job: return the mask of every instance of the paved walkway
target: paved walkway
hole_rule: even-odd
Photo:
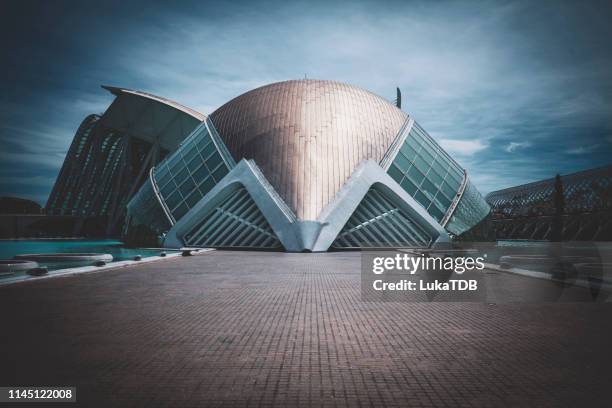
[[[460,303],[363,303],[360,298],[359,253],[299,254],[263,253],[217,251],[206,255],[176,259],[120,270],[0,287],[0,385],[76,385],[78,405],[87,406],[337,406],[608,406],[612,366],[612,308],[611,304],[577,303],[510,304]],[[500,288],[519,288],[531,279],[500,273],[493,278]]]

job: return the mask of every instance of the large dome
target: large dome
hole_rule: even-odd
[[[263,86],[236,97],[216,110],[210,118],[236,161],[243,158],[254,159],[272,185],[301,220],[315,220],[325,205],[330,202],[360,162],[366,159],[380,161],[407,118],[406,114],[384,99],[370,92],[353,86],[332,81],[316,80],[293,80]]]

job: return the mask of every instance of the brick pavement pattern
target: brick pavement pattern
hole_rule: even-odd
[[[392,406],[396,407],[519,406],[610,406],[607,391],[611,389],[612,357],[612,309],[609,303],[431,303],[363,302],[360,297],[360,253],[298,254],[218,251],[204,255],[173,259],[129,268],[9,286],[0,288],[0,386],[64,385],[77,386],[77,406],[199,407],[204,406]],[[501,273],[493,277],[500,290],[518,290],[530,279]]]

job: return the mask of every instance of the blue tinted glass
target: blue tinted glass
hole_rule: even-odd
[[[174,208],[182,199],[182,198],[177,190],[168,197],[165,199],[167,205],[170,209]]]
[[[212,173],[215,179],[217,182],[221,180],[228,172],[227,168],[223,165],[222,165]]]
[[[445,183],[448,183],[449,185],[455,192],[458,191],[458,190],[460,186],[460,182],[453,178],[454,177],[448,177],[452,174],[450,172],[446,179],[445,178]]]
[[[216,152],[216,149],[213,143],[211,142],[212,143],[208,143],[202,150],[202,155],[205,159],[209,157],[212,153]]]
[[[401,146],[400,152],[404,154],[408,159],[413,160],[413,159],[417,154],[417,153],[414,148],[413,148],[409,145],[405,143],[402,147]]]
[[[195,191],[184,200],[191,209],[202,197],[201,193],[197,190],[195,190]]]
[[[400,152],[401,153],[398,153],[395,159],[394,164],[396,165],[405,172],[407,171],[411,164],[409,160]]]
[[[202,163],[203,162],[200,155],[198,153],[189,163],[187,166],[191,173],[192,172],[193,173]]]
[[[417,185],[417,186],[421,184],[422,180],[424,179],[424,175],[414,166],[412,166],[409,170],[407,174],[413,183]]]
[[[175,190],[177,188],[176,187],[173,181],[171,179],[170,182],[166,184],[163,188],[161,188],[160,192],[163,197],[166,197],[171,194],[171,192]]]
[[[215,185],[215,181],[211,178],[213,177],[209,177],[202,182],[199,187],[199,188],[203,195],[204,194],[208,193]]]
[[[442,190],[447,197],[452,200],[455,197],[457,190],[452,187],[445,181],[442,185]]]
[[[420,191],[416,191],[414,197],[424,208],[427,208],[429,206],[430,202],[430,200]]]
[[[182,167],[178,174],[175,174],[174,178],[175,182],[179,185],[188,177],[188,173],[186,167]]]
[[[429,165],[419,156],[417,156],[414,161],[414,165],[419,169],[421,173],[426,174],[429,168]]]
[[[403,174],[401,170],[397,168],[393,163],[389,168],[388,171],[389,176],[395,180],[396,182],[400,182],[403,176]]]
[[[420,152],[420,155],[427,164],[430,165],[433,161],[433,157],[426,149],[422,149]]]
[[[181,218],[189,209],[187,205],[185,203],[181,203],[181,205],[175,209],[174,208],[173,215],[176,220],[177,220]]]
[[[450,206],[451,202],[442,192],[438,192],[438,193],[435,200],[439,203],[441,208],[447,209]]]
[[[400,185],[404,188],[403,189],[411,195],[412,195],[416,192],[417,188],[418,187],[407,178],[404,178],[401,183]]]
[[[444,217],[444,213],[441,211],[432,203],[428,209],[428,212],[438,221],[439,221]]]
[[[441,186],[443,179],[434,169],[433,167],[432,167],[427,175],[427,177],[432,183],[438,187]]]
[[[210,170],[215,169],[222,161],[222,159],[220,155],[216,152],[206,160],[206,164]]]
[[[191,146],[191,148],[187,150],[183,150],[182,152],[184,161],[188,163],[190,161],[191,161],[198,152],[195,146]]]
[[[192,177],[194,178],[196,182],[200,182],[210,174],[206,166],[202,164],[196,171],[192,173]]]
[[[169,181],[171,176],[166,166],[162,166],[161,171],[155,170],[154,175],[155,179],[158,186],[163,186]]]
[[[187,177],[184,183],[180,186],[179,185],[179,189],[181,193],[184,197],[188,196],[194,189],[196,185],[195,184],[191,177]]]
[[[207,136],[209,135],[207,133],[206,135],[198,139],[196,143],[197,147],[201,150],[205,149],[206,146],[210,143],[212,143],[211,139]]]
[[[416,151],[418,152],[420,150],[420,146],[414,135],[415,134],[411,132],[407,138],[406,141],[406,143]]]
[[[430,199],[433,199],[437,191],[437,190],[433,183],[427,179],[425,179],[421,185],[421,187],[420,187],[423,192],[427,194]]]
[[[437,159],[436,159],[432,165],[432,166],[440,176],[444,176],[447,172],[448,164],[442,162]]]

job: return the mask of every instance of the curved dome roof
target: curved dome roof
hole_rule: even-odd
[[[252,90],[233,99],[216,110],[210,117],[215,126],[234,158],[238,161],[243,158],[254,159],[268,180],[299,218],[305,220],[315,220],[325,205],[330,202],[360,162],[366,159],[380,161],[407,118],[406,114],[384,99],[372,93],[353,86],[332,81],[316,80],[292,80],[268,85]]]

